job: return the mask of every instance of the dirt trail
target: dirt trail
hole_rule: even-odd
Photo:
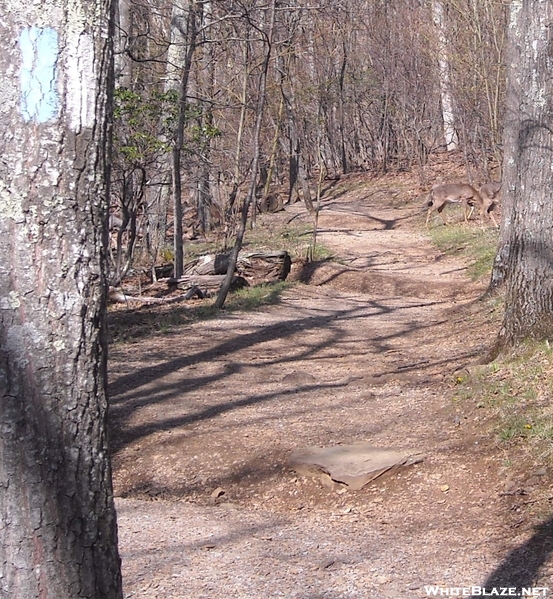
[[[439,255],[421,228],[422,217],[384,192],[372,195],[360,190],[323,203],[320,240],[341,257],[340,263],[327,263],[302,274],[310,283],[286,291],[279,304],[253,313],[234,313],[112,348],[110,362],[115,481],[126,597],[199,599],[285,597],[304,599],[428,597],[425,586],[460,587],[483,585],[497,567],[496,583],[508,583],[501,566],[510,548],[515,548],[532,535],[532,518],[502,492],[506,481],[499,450],[493,446],[476,407],[456,406],[451,399],[455,371],[471,363],[489,340],[490,331],[474,301],[483,289],[465,279],[464,265]],[[304,446],[348,444],[367,440],[381,447],[413,448],[425,454],[423,463],[381,479],[356,492],[324,488],[318,481],[297,477],[286,464],[291,451]],[[507,568],[526,568],[525,580],[547,587],[551,571],[514,560]],[[282,218],[302,218],[300,207],[290,207]]]

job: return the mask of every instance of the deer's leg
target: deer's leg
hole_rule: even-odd
[[[469,224],[468,223],[468,222],[472,217],[475,208],[474,204],[467,200],[463,201],[464,207],[464,213],[465,223]]]
[[[429,226],[429,221],[434,208],[433,206],[430,206],[427,212],[426,224],[426,228],[430,227]]]
[[[442,205],[437,208],[438,213],[440,216],[445,226],[449,225],[448,224],[446,219],[443,213],[443,211],[446,205],[446,203],[443,203]]]
[[[493,211],[495,207],[495,203],[494,202],[490,202],[488,206],[485,209],[486,213],[494,224],[495,228],[498,228],[499,226],[493,214]]]
[[[430,227],[429,226],[430,219],[432,214],[438,207],[435,200],[431,199],[429,199],[427,203],[428,207],[426,222],[426,228]]]
[[[429,221],[432,213],[435,208],[435,203],[433,200],[432,196],[432,192],[429,193],[426,199],[426,206],[428,207],[426,221],[426,228],[430,227],[429,226]]]

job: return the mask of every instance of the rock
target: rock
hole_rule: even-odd
[[[211,498],[214,499],[221,497],[226,492],[220,487],[219,487],[214,490],[213,490],[211,494]]]
[[[533,488],[540,485],[541,481],[539,477],[535,476],[531,476],[526,482],[525,485],[526,488]]]
[[[324,570],[329,568],[335,564],[337,560],[334,558],[328,558],[324,560],[323,560],[318,564],[317,568],[320,570]]]
[[[286,384],[299,386],[308,385],[312,385],[316,383],[317,379],[312,375],[306,372],[293,371],[293,372],[287,374],[282,378],[282,382]]]
[[[517,489],[517,484],[515,481],[511,480],[507,480],[505,483],[503,493],[505,495],[512,495],[516,493]]]
[[[422,453],[408,450],[381,449],[365,443],[350,445],[340,445],[328,448],[314,447],[308,447],[294,451],[290,458],[290,464],[295,471],[302,475],[320,478],[328,486],[331,481],[347,485],[352,490],[359,490],[368,483],[390,470],[409,465],[422,461]]]

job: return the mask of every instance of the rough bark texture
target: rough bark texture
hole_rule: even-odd
[[[103,315],[105,309],[106,185],[109,101],[112,71],[110,0],[20,2],[5,0],[1,1],[0,43],[2,47],[1,94],[0,231],[0,408],[0,596],[10,598],[121,598],[120,566],[106,433],[106,347]]]
[[[501,238],[492,279],[492,288],[504,283],[506,290],[506,311],[499,346],[527,338],[544,339],[553,336],[553,203],[550,198],[553,186],[553,40],[550,27],[553,17],[553,3],[522,0],[511,3],[507,112],[506,117],[503,198],[503,218]]]

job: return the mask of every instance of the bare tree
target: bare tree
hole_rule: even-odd
[[[187,118],[188,94],[188,88],[193,57],[197,43],[199,17],[202,10],[201,3],[194,0],[190,0],[187,12],[185,37],[186,45],[186,50],[180,74],[180,84],[178,94],[178,115],[172,149],[172,191],[174,226],[174,278],[182,277],[184,261],[183,234],[182,220],[183,216],[182,207],[182,186],[181,159],[185,141],[185,126]]]
[[[120,569],[106,427],[106,342],[105,319],[106,289],[105,273],[109,112],[112,86],[112,4],[107,0],[66,0],[25,3],[3,0],[1,29],[2,157],[0,164],[0,411],[2,434],[0,438],[0,593],[3,597],[33,599],[38,597],[116,599],[122,598]]]
[[[260,155],[260,147],[259,143],[265,105],[267,85],[267,78],[272,51],[275,20],[275,12],[276,0],[271,0],[269,5],[263,11],[265,15],[263,26],[258,28],[265,50],[265,54],[263,64],[259,78],[259,95],[256,119],[256,124],[253,147],[254,151],[248,193],[242,208],[241,219],[238,229],[234,246],[230,256],[228,270],[215,304],[218,309],[222,308],[230,289],[246,228],[249,210],[255,196]]]
[[[489,166],[496,167],[501,164],[501,139],[503,127],[503,115],[505,96],[505,47],[507,11],[507,4],[498,0],[440,0],[447,9],[447,29],[456,35],[450,35],[448,50],[452,73],[450,81],[452,93],[455,99],[455,109],[461,141],[460,146],[466,156],[468,168],[472,163],[485,173],[486,178],[490,178]]]
[[[441,0],[433,0],[432,5],[432,9],[434,21],[437,33],[438,62],[439,68],[439,77],[441,96],[441,105],[443,117],[445,146],[448,151],[457,149],[458,145],[458,141],[455,123],[450,77],[450,71],[448,51],[448,47],[447,30],[444,17],[444,7]]]

